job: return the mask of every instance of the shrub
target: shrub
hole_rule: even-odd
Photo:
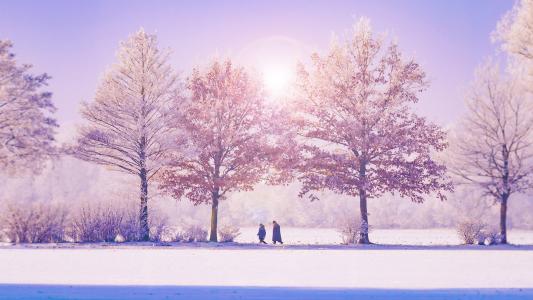
[[[75,215],[71,232],[74,240],[78,242],[111,242],[140,241],[140,227],[138,211],[136,205],[124,206],[104,204],[92,204],[80,208],[78,213]],[[159,242],[165,240],[171,240],[172,234],[168,225],[167,218],[163,217],[156,211],[150,211],[149,216],[150,240],[155,242]]]
[[[25,202],[15,204],[9,203],[2,207],[2,212],[0,216],[0,241],[5,241],[17,243],[40,243],[69,241],[74,242],[113,242],[136,241],[140,240],[140,231],[138,211],[136,205],[120,205],[105,203],[89,203],[77,208],[71,209],[69,215],[66,208],[61,205],[43,202]],[[151,211],[149,216],[150,240],[158,242],[168,238],[171,234],[165,217],[161,217],[156,211]],[[189,235],[195,240],[202,240],[199,232],[191,229]]]
[[[486,225],[480,221],[472,220],[466,220],[459,223],[456,229],[459,237],[464,244],[479,244],[484,242],[483,230],[484,232]]]
[[[140,239],[139,230],[139,224],[138,215],[134,209],[120,207],[116,205],[102,204],[89,204],[80,208],[77,214],[74,215],[71,230],[71,235],[74,241],[79,242],[114,242],[119,234],[122,237],[118,240],[127,241],[137,241]]]
[[[124,217],[122,213],[108,206],[96,205],[84,205],[74,217],[72,224],[72,231],[71,233],[74,240],[78,242],[113,242],[119,233],[119,229]]]
[[[219,236],[219,241],[224,243],[225,242],[233,242],[237,236],[238,237],[241,234],[239,228],[231,226],[225,226],[220,228],[218,232]]]
[[[173,234],[171,234],[171,231],[168,225],[168,219],[155,212],[150,212],[149,217],[150,240],[154,242],[169,241],[173,239],[169,237]]]
[[[361,235],[365,233],[368,234],[369,230],[369,225],[358,217],[354,219],[346,220],[340,222],[338,230],[341,235],[342,240],[342,244],[348,245],[349,244],[358,244],[360,240]]]
[[[57,204],[37,202],[31,202],[22,204],[8,204],[3,219],[4,233],[8,240],[15,243],[40,243],[61,242],[65,241],[65,233],[67,225],[67,210],[62,206]]]
[[[489,246],[489,245],[500,244],[501,242],[501,237],[499,233],[497,231],[493,230],[487,230],[481,233],[484,235],[483,240],[483,244]]]
[[[6,234],[4,229],[0,229],[0,242],[10,242],[10,240]],[[1,224],[0,222],[0,226],[2,226]]]
[[[172,241],[179,242],[188,242],[188,241],[185,235],[185,231],[179,230],[175,233],[173,240],[172,238]]]
[[[190,226],[184,230],[178,231],[175,235],[175,236],[174,240],[178,242],[207,242],[207,236],[208,232],[199,226]]]
[[[124,241],[136,241],[140,240],[140,227],[139,214],[137,209],[133,209],[131,208],[127,209],[122,209],[124,216],[118,230]],[[135,208],[137,206],[132,206]]]

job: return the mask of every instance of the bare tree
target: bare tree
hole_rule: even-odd
[[[493,197],[496,202],[500,204],[500,232],[502,244],[507,242],[506,229],[507,203],[513,193],[522,192],[532,187],[533,171],[533,149],[532,145],[533,131],[532,99],[528,99],[527,93],[522,89],[515,78],[505,76],[500,74],[499,67],[493,63],[489,62],[477,71],[476,78],[467,99],[468,114],[463,120],[455,135],[452,149],[453,159],[451,170],[464,182],[479,186],[487,196]]]
[[[173,135],[176,131],[171,120],[175,117],[176,105],[181,98],[179,92],[180,85],[177,77],[168,63],[168,52],[158,51],[156,36],[146,33],[141,29],[122,44],[118,54],[119,62],[110,69],[98,88],[94,101],[83,105],[82,114],[89,124],[81,129],[75,153],[81,159],[110,167],[117,170],[138,176],[140,180],[140,235],[143,240],[149,240],[148,215],[148,183],[164,164],[166,150],[170,149],[174,141]]]
[[[24,167],[25,169],[38,170],[47,157],[53,152],[54,132],[57,125],[51,114],[56,110],[51,101],[51,92],[41,91],[50,77],[46,74],[36,75],[27,74],[32,65],[18,65],[15,59],[15,55],[11,52],[12,42],[0,40],[0,169],[5,170],[16,171]]]

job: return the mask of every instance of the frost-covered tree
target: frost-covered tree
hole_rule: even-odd
[[[299,73],[300,100],[297,104],[296,124],[305,141],[303,148],[304,162],[300,167],[302,188],[300,196],[307,196],[312,200],[318,197],[311,192],[327,189],[337,193],[358,197],[361,217],[362,227],[359,243],[369,243],[368,230],[364,230],[368,225],[367,200],[388,193],[396,193],[415,202],[423,202],[425,194],[435,193],[441,200],[445,198],[443,191],[450,190],[451,186],[445,175],[446,168],[431,157],[432,151],[441,151],[446,148],[445,133],[436,125],[430,123],[410,110],[410,105],[417,102],[419,93],[426,88],[425,73],[415,61],[403,59],[397,45],[393,43],[385,47],[383,40],[373,35],[368,20],[363,18],[355,26],[346,42],[334,42],[328,54],[323,56],[316,54],[312,55],[312,65],[308,68],[301,66]]]
[[[158,50],[157,37],[141,29],[122,43],[118,55],[118,62],[107,72],[96,93],[94,101],[83,104],[81,112],[88,124],[81,129],[75,154],[79,158],[138,176],[140,180],[140,238],[146,241],[149,237],[148,216],[148,183],[164,164],[167,151],[173,147],[175,130],[175,112],[181,100],[179,80],[169,64],[169,52]]]
[[[171,166],[160,174],[160,187],[177,199],[184,197],[196,204],[211,204],[211,220],[210,241],[217,242],[218,210],[219,202],[227,197],[230,192],[252,190],[255,184],[268,179],[272,175],[269,171],[280,154],[277,137],[274,133],[275,113],[265,105],[261,85],[242,68],[234,66],[230,60],[222,61],[216,60],[204,69],[195,68],[188,81],[188,87],[191,97],[183,111],[183,117],[176,126],[182,127],[188,138],[186,142],[189,153],[186,157],[177,152]]]
[[[507,13],[498,24],[496,32],[494,34],[494,38],[503,41],[503,48],[510,53],[518,55],[529,60],[533,60],[533,0],[518,0],[512,10]]]
[[[531,92],[533,89],[533,0],[518,0],[515,4],[512,10],[507,13],[498,24],[497,29],[493,35],[494,39],[502,42],[502,48],[507,52],[520,61],[520,65],[525,68],[529,76],[529,88]]]
[[[17,171],[22,168],[34,171],[39,170],[42,164],[53,151],[54,133],[57,126],[56,122],[52,117],[55,108],[51,100],[51,92],[42,91],[43,87],[47,85],[47,81],[50,77],[46,74],[34,75],[27,73],[32,65],[25,64],[19,65],[11,51],[12,45],[10,41],[0,41],[0,166],[1,170]]]
[[[526,191],[532,187],[533,173],[533,99],[524,92],[516,78],[502,75],[497,65],[490,62],[478,69],[475,80],[467,98],[468,113],[458,128],[452,144],[453,163],[450,169],[459,176],[462,182],[473,184],[481,188],[487,196],[492,197],[500,206],[500,228],[501,242],[506,243],[507,204],[512,194]]]

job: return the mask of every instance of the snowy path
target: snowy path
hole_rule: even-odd
[[[131,247],[118,249],[0,249],[0,283],[12,285],[0,287],[0,299],[8,299],[7,295],[17,288],[12,284],[83,285],[109,285],[160,286],[180,286],[199,287],[189,291],[195,293],[210,286],[218,287],[222,294],[229,292],[221,287],[256,287],[247,291],[261,294],[261,287],[331,288],[340,293],[346,288],[355,289],[360,293],[367,289],[431,290],[438,295],[438,290],[471,289],[478,292],[482,289],[526,289],[520,292],[513,291],[514,296],[525,295],[533,299],[533,250],[460,250],[456,248],[448,250],[365,250],[361,249],[347,250],[241,249],[201,249],[143,248]],[[512,293],[488,291],[492,295],[506,295],[508,300]],[[36,290],[23,288],[29,293]],[[161,287],[160,292],[170,292]],[[192,295],[181,299],[193,299]],[[208,299],[228,299],[223,297]]]

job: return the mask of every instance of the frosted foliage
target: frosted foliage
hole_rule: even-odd
[[[170,167],[160,177],[161,187],[176,198],[184,196],[195,203],[211,203],[215,192],[217,199],[224,199],[227,193],[233,191],[248,191],[253,189],[254,185],[266,179],[274,160],[280,153],[280,148],[275,142],[273,120],[275,113],[265,106],[261,88],[258,82],[240,67],[233,65],[231,61],[215,61],[204,69],[194,69],[188,83],[188,88],[192,96],[190,103],[184,107],[184,116],[176,126],[182,126],[188,134],[187,146],[192,154],[185,158],[181,153],[177,153]]]
[[[34,75],[27,73],[32,65],[17,63],[15,56],[11,51],[12,45],[10,41],[0,41],[0,168],[10,171],[21,170],[39,171],[47,157],[52,154],[55,129],[57,127],[56,122],[50,115],[56,110],[51,101],[51,92],[41,91],[50,78],[47,74]]]
[[[418,94],[426,88],[425,74],[416,61],[403,58],[396,44],[392,43],[386,46],[382,38],[374,37],[367,19],[361,19],[344,42],[333,42],[328,55],[313,54],[311,67],[307,68],[302,65],[299,72],[299,96],[296,102],[294,121],[304,141],[302,154],[304,163],[299,166],[300,180],[303,186],[300,195],[315,200],[319,198],[315,192],[327,189],[340,194],[360,197],[361,219],[368,223],[366,201],[370,198],[376,198],[390,192],[417,202],[423,202],[426,195],[433,193],[440,199],[446,198],[444,192],[452,189],[445,173],[447,168],[433,159],[431,154],[446,149],[445,133],[438,126],[411,112],[410,106],[418,101]]]
[[[122,43],[117,56],[119,61],[108,70],[97,91],[93,102],[83,104],[82,114],[89,124],[81,129],[76,153],[78,157],[122,171],[137,175],[144,169],[149,179],[159,169],[164,161],[164,153],[174,144],[172,138],[176,131],[171,122],[176,116],[176,106],[181,98],[179,94],[179,81],[168,62],[168,52],[158,50],[156,36],[148,34],[141,30]]]
[[[518,0],[512,10],[507,13],[498,24],[497,29],[493,35],[494,40],[501,41],[503,50],[509,54],[518,61],[511,66],[525,81],[525,85],[531,93],[533,90],[533,0]]]
[[[502,40],[504,49],[512,54],[517,55],[527,60],[531,63],[533,59],[533,0],[518,0],[512,10],[507,13],[498,24],[497,30],[494,34],[494,38],[497,39]]]

